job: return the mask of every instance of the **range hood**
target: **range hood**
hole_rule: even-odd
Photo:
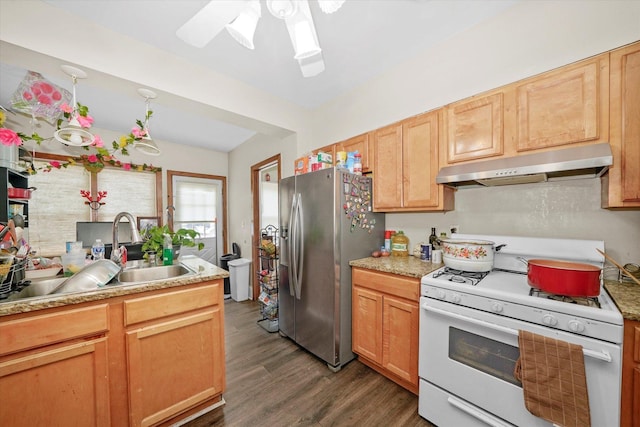
[[[574,147],[538,153],[527,154],[513,157],[474,162],[445,167],[440,170],[436,178],[437,184],[444,184],[456,187],[472,185],[492,186],[531,183],[565,179],[589,177],[598,177],[605,173],[613,161],[611,149],[609,143],[601,143],[592,145]]]

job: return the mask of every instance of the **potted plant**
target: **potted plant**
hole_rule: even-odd
[[[175,231],[171,231],[168,226],[153,226],[146,229],[143,235],[144,242],[141,249],[145,253],[143,258],[148,259],[149,253],[155,253],[158,260],[162,259],[162,254],[164,242],[164,236],[168,234],[171,238],[174,248],[174,252],[177,256],[180,247],[197,247],[199,251],[204,248],[204,243],[195,240],[200,233],[194,230],[181,228]]]

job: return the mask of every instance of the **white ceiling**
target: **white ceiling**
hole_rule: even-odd
[[[255,50],[249,50],[241,46],[224,30],[202,50],[188,45],[176,37],[175,31],[206,4],[208,0],[130,0],[126,1],[94,0],[45,0],[47,4],[60,8],[80,19],[95,23],[97,32],[102,27],[133,38],[216,72],[230,77],[307,109],[314,109],[351,90],[432,46],[501,12],[519,0],[347,0],[339,11],[329,15],[323,13],[315,0],[309,1],[326,68],[324,72],[312,78],[302,78],[284,22],[270,15],[264,4],[254,39]],[[254,130],[223,122],[212,123],[210,118],[183,111],[169,100],[160,96],[150,104],[154,113],[150,126],[152,136],[156,139],[204,147],[225,152],[231,151],[255,134]],[[144,100],[135,93],[126,99],[119,92],[93,85],[89,74],[88,79],[79,81],[77,88],[79,102],[89,106],[99,128],[129,131],[135,119],[144,117]],[[0,55],[0,105],[9,106],[9,100],[26,71],[15,64],[6,64]],[[54,83],[71,90],[71,80],[44,75]],[[107,52],[118,46],[99,46]],[[116,112],[108,108],[111,104],[120,106]],[[183,78],[189,79],[188,70]]]

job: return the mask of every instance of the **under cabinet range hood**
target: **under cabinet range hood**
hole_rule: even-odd
[[[532,183],[564,179],[590,177],[594,178],[603,175],[613,163],[613,158],[609,143],[598,143],[598,144],[574,147],[511,157],[480,161],[445,167],[440,170],[436,178],[437,183],[458,187],[472,185],[493,186]]]

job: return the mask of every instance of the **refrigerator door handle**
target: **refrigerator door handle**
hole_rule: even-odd
[[[302,279],[304,263],[304,231],[303,208],[301,200],[301,195],[299,192],[297,195],[297,215],[298,221],[297,225],[298,241],[299,246],[296,247],[298,254],[296,265],[296,273],[295,288],[297,300],[301,298],[301,291]]]
[[[297,245],[296,244],[297,239],[296,224],[296,195],[294,194],[292,198],[292,203],[289,221],[289,230],[290,234],[289,241],[288,261],[290,269],[289,280],[289,291],[291,296],[295,296],[296,264]]]

